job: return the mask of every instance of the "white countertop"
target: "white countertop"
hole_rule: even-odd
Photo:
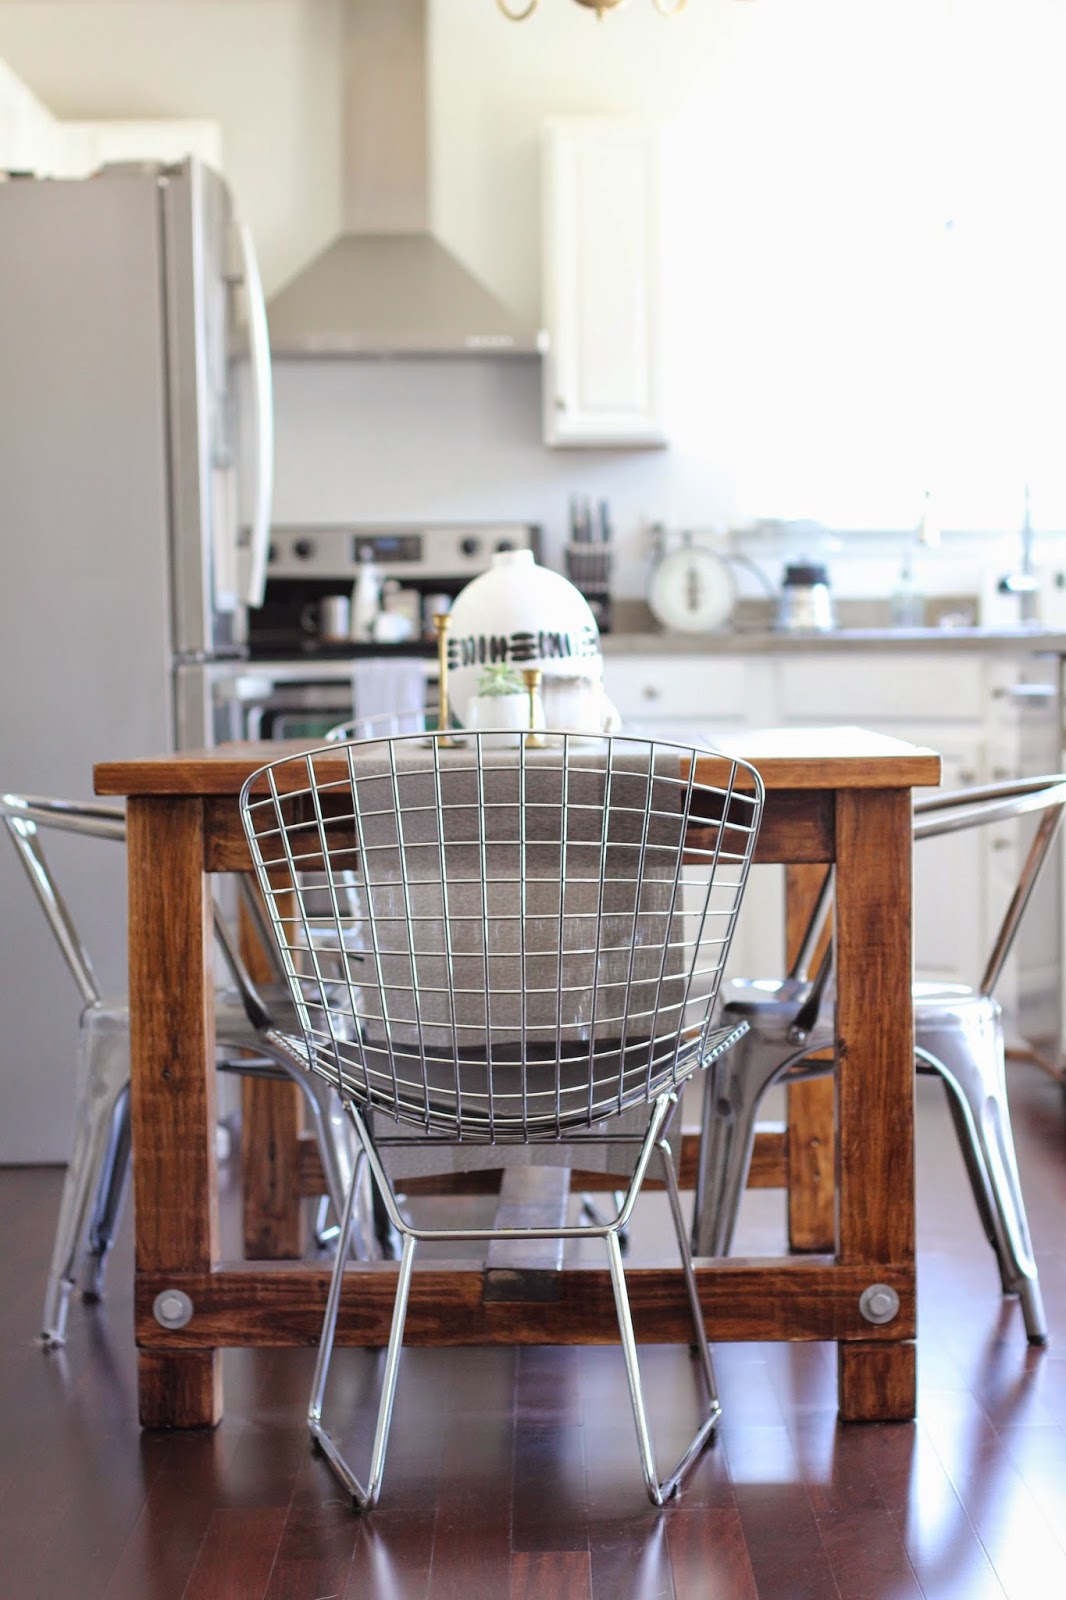
[[[976,627],[895,629],[891,628],[837,629],[826,632],[786,632],[760,628],[722,630],[705,634],[671,633],[665,631],[605,634],[600,641],[606,657],[644,654],[659,655],[742,654],[855,651],[960,652],[1016,654],[1066,654],[1066,631],[1039,626],[1019,627],[1009,629]]]

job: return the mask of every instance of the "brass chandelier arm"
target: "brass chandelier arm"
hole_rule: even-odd
[[[656,10],[663,16],[668,18],[678,15],[685,7],[688,0],[673,0],[673,4],[669,4],[664,0],[653,0]]]
[[[539,0],[530,0],[524,9],[519,11],[510,10],[504,0],[497,0],[498,7],[502,14],[509,20],[519,22],[528,18],[537,8]]]

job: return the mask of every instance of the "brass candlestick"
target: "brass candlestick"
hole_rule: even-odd
[[[445,612],[435,612],[431,617],[437,632],[439,675],[438,745],[452,748],[461,742],[453,737],[448,730],[450,712],[448,702],[447,669],[447,636],[450,625],[450,614]]]
[[[538,668],[523,668],[522,676],[529,696],[529,725],[530,731],[526,734],[524,742],[526,748],[547,748],[547,741],[541,733],[537,731],[536,719],[537,699],[542,679],[542,670]]]

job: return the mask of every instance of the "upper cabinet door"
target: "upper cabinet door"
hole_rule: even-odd
[[[646,126],[622,119],[567,118],[548,121],[543,132],[542,214],[544,322],[548,336],[544,367],[544,438],[549,446],[663,446],[665,442],[659,369],[659,150],[657,134]]]

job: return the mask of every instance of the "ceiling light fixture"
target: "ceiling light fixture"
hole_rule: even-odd
[[[530,0],[521,10],[510,10],[505,0],[496,0],[500,11],[510,20],[518,22],[529,18],[537,8],[540,0]],[[596,12],[598,20],[602,20],[605,13],[624,4],[626,0],[576,0],[576,3]],[[685,8],[687,0],[651,0],[656,10],[665,17],[673,17]]]

